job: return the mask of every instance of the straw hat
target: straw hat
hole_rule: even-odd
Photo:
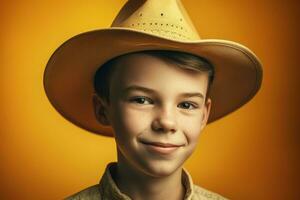
[[[57,111],[68,120],[86,130],[103,135],[112,136],[112,128],[102,126],[96,119],[93,108],[92,97],[94,92],[93,83],[94,74],[99,67],[107,61],[117,56],[127,53],[148,50],[169,50],[186,52],[203,57],[210,61],[215,69],[215,77],[211,89],[211,98],[213,103],[208,124],[234,111],[250,100],[260,88],[262,79],[262,68],[260,62],[253,52],[243,45],[231,41],[212,39],[201,39],[191,21],[184,8],[179,0],[129,0],[122,8],[113,22],[110,28],[102,29],[83,33],[69,39],[56,50],[48,61],[44,74],[44,87],[48,98]]]

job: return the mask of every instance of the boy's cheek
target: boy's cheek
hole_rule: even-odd
[[[188,141],[193,140],[197,140],[199,137],[201,133],[201,121],[202,119],[200,115],[199,116],[191,117],[189,117],[181,118],[178,123],[178,127],[184,134],[188,140]]]
[[[146,113],[142,113],[139,111],[134,110],[126,108],[124,109],[120,109],[116,115],[115,116],[115,124],[113,128],[118,130],[114,130],[116,131],[121,131],[121,130],[128,136],[133,136],[137,135],[141,133],[150,127],[151,127],[151,119],[150,115]]]
[[[151,132],[151,124],[154,119],[153,112],[150,112],[149,109],[139,109],[123,103],[120,103],[114,113],[114,122],[113,127],[117,133],[123,135],[120,137],[133,137],[144,133]],[[177,127],[177,131],[190,142],[193,141],[197,141],[199,137],[201,130],[201,114],[190,116],[185,115],[177,113],[176,119]],[[122,134],[117,132],[122,131]]]

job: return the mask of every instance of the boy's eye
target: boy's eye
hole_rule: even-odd
[[[134,97],[130,99],[130,102],[134,102],[135,103],[144,105],[153,104],[154,102],[150,98],[141,96],[142,97]],[[189,102],[183,102],[179,104],[178,107],[181,108],[189,110],[198,108],[198,106]]]
[[[140,104],[150,104],[154,102],[150,99],[146,97],[135,97],[131,99],[130,98],[130,102],[134,102]]]
[[[179,105],[178,107],[186,109],[194,109],[198,108],[198,106],[188,102],[184,102],[180,104]]]

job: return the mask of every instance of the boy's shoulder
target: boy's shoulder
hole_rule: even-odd
[[[191,199],[192,200],[228,200],[228,199],[216,193],[203,188],[197,185],[194,185],[193,188],[194,190],[193,195]]]
[[[95,185],[89,187],[66,198],[66,200],[105,200],[117,199],[120,200],[132,200],[128,196],[122,193],[113,179],[109,169],[117,163],[109,163],[99,183]],[[192,178],[187,170],[183,169],[183,184],[186,190],[185,200],[228,200],[217,193],[212,192],[193,183]]]
[[[65,200],[101,200],[103,199],[99,189],[99,184],[95,185],[94,185],[87,188],[66,198]],[[194,185],[193,189],[194,191],[192,197],[191,195],[191,200],[229,200],[218,194],[205,189],[197,185]]]

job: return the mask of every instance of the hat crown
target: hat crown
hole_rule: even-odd
[[[122,8],[113,22],[111,27],[119,27],[133,29],[169,39],[173,40],[186,41],[190,41],[199,40],[200,37],[187,13],[182,4],[180,0],[129,0]]]

